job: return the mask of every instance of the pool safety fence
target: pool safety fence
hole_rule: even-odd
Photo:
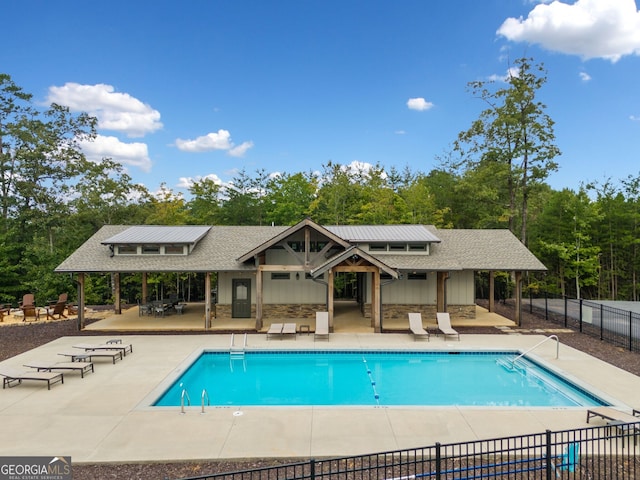
[[[449,444],[436,443],[432,446],[349,457],[314,459],[292,463],[283,463],[263,468],[191,477],[182,480],[428,480],[510,479],[516,480],[555,479],[611,479],[630,480],[640,478],[640,446],[638,440],[640,433],[640,423],[620,423],[614,422],[606,425],[572,430],[554,431],[548,430],[542,433]]]
[[[553,322],[600,339],[633,352],[640,352],[640,313],[622,309],[594,301],[564,297],[554,297],[546,294],[543,298],[533,298],[523,299],[523,308],[528,308],[529,312]]]

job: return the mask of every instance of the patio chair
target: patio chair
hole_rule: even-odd
[[[284,325],[283,323],[272,323],[266,333],[267,339],[268,339],[274,336],[281,336],[283,331]]]
[[[77,344],[73,345],[73,348],[83,349],[87,352],[99,351],[104,350],[111,350],[120,351],[124,357],[128,353],[132,353],[132,344],[124,344],[112,341],[101,344],[89,344],[85,343]]]
[[[39,320],[40,318],[40,309],[34,305],[29,305],[27,306],[22,306],[21,309],[23,313],[23,321],[25,322],[30,320],[31,319],[35,321]]]
[[[296,323],[285,323],[283,326],[282,330],[282,334],[283,338],[286,335],[293,336],[294,339],[296,339],[297,327]]]
[[[1,305],[0,306],[0,321],[1,323],[4,319],[5,314],[6,315],[10,315],[12,306],[11,304],[3,304]]]
[[[459,333],[451,327],[451,323],[449,313],[443,312],[439,312],[436,314],[437,318],[437,322],[439,331],[443,333],[443,337],[446,341],[446,336],[456,336],[459,342],[460,338]]]
[[[46,307],[46,319],[52,318],[51,319],[55,320],[57,314],[58,318],[56,319],[67,318],[63,311],[67,308],[66,302],[66,298],[61,302],[59,301],[52,306]],[[65,296],[66,297],[66,293]]]
[[[640,422],[640,411],[633,409],[631,414],[612,407],[595,407],[597,408],[588,409],[586,422],[587,424],[592,417],[599,417],[610,422],[625,422],[627,423]]]
[[[46,381],[48,389],[50,390],[51,385],[59,382],[64,384],[63,373],[29,371],[21,371],[11,367],[3,366],[0,369],[0,376],[3,376],[3,389],[7,387],[11,388],[12,387],[21,384],[23,380],[31,380]]]
[[[23,294],[23,299],[20,303],[20,308],[24,307],[35,306],[34,294]]]
[[[324,339],[329,340],[329,316],[328,312],[323,311],[321,312],[316,312],[316,323],[315,328],[314,339]]]
[[[71,351],[58,353],[58,355],[64,356],[70,358],[72,362],[92,362],[94,358],[107,358],[111,359],[113,364],[115,364],[117,360],[123,360],[123,355],[121,351],[113,350],[97,350],[95,351]]]
[[[23,366],[36,369],[39,372],[43,371],[47,372],[51,372],[55,370],[63,370],[76,371],[80,373],[82,379],[85,373],[94,372],[94,364],[91,362],[57,362],[35,361],[31,361]]]
[[[576,466],[580,465],[579,464],[579,459],[580,443],[576,442],[572,442],[566,446],[562,455],[558,457],[559,461],[557,465],[552,462],[552,466],[556,473],[556,477],[560,477],[561,473],[559,471],[566,470],[570,472],[575,472]]]
[[[426,338],[429,342],[429,335],[428,331],[423,328],[421,313],[408,313],[410,329],[414,337],[414,341],[418,339],[424,339]]]

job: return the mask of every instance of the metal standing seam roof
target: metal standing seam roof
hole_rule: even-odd
[[[425,242],[432,243],[441,241],[436,234],[423,225],[341,225],[339,226],[326,226],[325,228],[341,238],[350,242],[382,242],[386,241],[391,242]]]
[[[185,244],[192,244],[196,243],[206,235],[212,227],[209,226],[131,226],[125,230],[102,241],[102,244]]]

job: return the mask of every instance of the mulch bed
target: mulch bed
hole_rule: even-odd
[[[249,460],[218,460],[195,462],[120,464],[73,464],[73,480],[113,479],[118,480],[148,480],[177,479],[270,466],[289,462],[289,460],[263,459]],[[558,336],[561,343],[568,345],[634,374],[640,376],[640,355],[607,343],[588,335],[572,331],[568,331],[557,324],[524,311],[521,326],[513,329],[522,334],[539,334],[551,331]],[[0,328],[0,360],[4,360],[64,336],[101,335],[101,332],[78,331],[77,320],[71,319],[55,322],[12,325],[5,325]],[[490,327],[477,328],[467,327],[458,329],[462,333],[471,333],[504,335],[505,331]],[[508,302],[496,304],[496,313],[510,319],[514,318],[514,306]],[[96,321],[89,318],[86,323]]]

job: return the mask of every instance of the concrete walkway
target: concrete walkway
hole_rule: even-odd
[[[133,344],[134,350],[118,363],[97,359],[95,372],[82,378],[76,373],[65,374],[64,384],[55,385],[49,390],[38,382],[29,382],[0,392],[0,450],[5,455],[70,455],[75,463],[163,461],[263,457],[315,457],[351,455],[431,445],[437,441],[447,443],[586,426],[586,408],[420,407],[208,407],[202,415],[199,398],[181,415],[179,407],[158,408],[149,406],[168,381],[183,369],[187,360],[203,348],[229,350],[230,335],[186,335],[124,335],[121,340]],[[330,341],[314,341],[313,335],[297,335],[297,339],[267,340],[264,334],[255,334],[248,337],[249,349],[414,349],[425,350],[528,349],[545,337],[534,335],[462,335],[460,342],[433,337],[430,342],[415,342],[408,334],[332,334]],[[610,398],[617,405],[638,407],[639,378],[566,346],[561,346],[559,359],[555,359],[555,342],[547,342],[535,350],[535,355],[573,379]],[[62,338],[1,363],[17,367],[34,360],[64,360],[58,354],[88,340],[87,336]],[[89,337],[93,343],[112,337]]]

